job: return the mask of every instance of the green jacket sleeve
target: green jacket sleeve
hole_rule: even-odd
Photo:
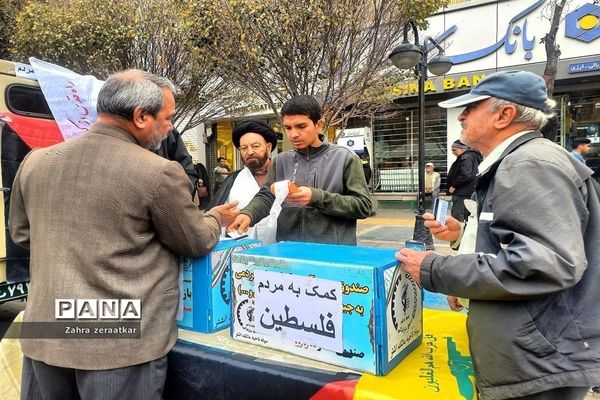
[[[310,205],[320,210],[322,213],[352,219],[362,219],[373,215],[372,205],[361,162],[358,157],[349,157],[346,161],[344,168],[344,193],[334,193],[326,191],[322,189],[312,188],[312,195]]]

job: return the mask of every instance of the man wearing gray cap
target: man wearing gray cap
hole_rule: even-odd
[[[403,249],[396,254],[406,271],[427,290],[470,299],[467,326],[473,362],[480,399],[584,399],[590,386],[600,383],[600,319],[597,290],[600,279],[600,202],[591,180],[592,171],[570,156],[564,149],[543,137],[539,131],[550,117],[554,102],[547,97],[543,78],[528,72],[512,71],[493,74],[485,78],[466,95],[439,103],[444,108],[466,106],[458,118],[462,127],[461,141],[484,154],[474,196],[478,218],[468,219],[477,225],[463,228],[456,219],[447,216],[445,225],[440,225],[431,214],[424,214],[425,223],[437,239],[461,241],[461,232],[473,231],[476,237],[469,252],[461,247],[460,255],[444,256],[429,252],[419,252]],[[458,310],[463,307],[455,297],[449,297],[451,308]]]

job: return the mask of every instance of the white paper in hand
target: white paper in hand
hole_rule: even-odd
[[[289,188],[288,186],[289,180],[282,181],[274,182],[275,200],[271,208],[267,225],[268,227],[272,228],[276,226],[277,220],[282,208],[282,204],[285,199],[289,193]]]
[[[434,203],[433,209],[435,217],[435,218],[441,225],[445,225],[445,222],[449,204],[448,201],[447,201],[437,198]]]

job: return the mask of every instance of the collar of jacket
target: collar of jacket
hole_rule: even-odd
[[[501,155],[498,160],[491,165],[486,172],[476,177],[475,199],[479,205],[478,208],[478,216],[480,215],[482,210],[481,206],[485,201],[487,193],[487,188],[489,187],[490,183],[494,177],[499,166],[505,157],[523,144],[533,139],[544,137],[540,132],[532,131],[520,137],[510,144],[507,148]]]
[[[458,158],[456,159],[461,159],[468,156],[469,155],[474,155],[479,153],[472,149],[468,149],[462,153],[456,157]]]
[[[308,155],[302,150],[295,150],[296,153],[303,156],[307,158],[313,158],[326,151],[327,148],[331,146],[326,137],[326,136],[321,133],[317,135],[322,142],[322,143],[319,147],[315,147],[309,146],[308,149]]]
[[[493,163],[488,172],[492,170],[497,171],[498,167],[504,158],[511,153],[518,147],[525,143],[529,142],[530,140],[543,137],[543,135],[539,132],[534,131],[525,134],[510,144],[503,152],[495,163]]]
[[[127,131],[121,128],[114,125],[107,124],[95,122],[92,126],[88,132],[88,134],[100,134],[109,136],[127,141],[133,143],[137,144],[136,139]]]
[[[544,136],[538,131],[532,131],[520,137],[510,144],[501,155],[497,161],[492,164],[488,170],[479,177],[478,182],[478,188],[482,184],[488,182],[492,179],[496,172],[500,164],[506,156],[513,152],[517,148],[523,144],[533,139],[537,138],[541,138]]]

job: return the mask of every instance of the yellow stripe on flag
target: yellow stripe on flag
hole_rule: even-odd
[[[381,377],[366,374],[362,375],[355,389],[354,400],[370,400],[399,399],[413,400],[417,399],[464,400],[476,400],[475,380],[468,345],[468,340],[466,330],[466,314],[448,311],[424,309],[424,335],[422,344],[395,367],[388,375]]]

